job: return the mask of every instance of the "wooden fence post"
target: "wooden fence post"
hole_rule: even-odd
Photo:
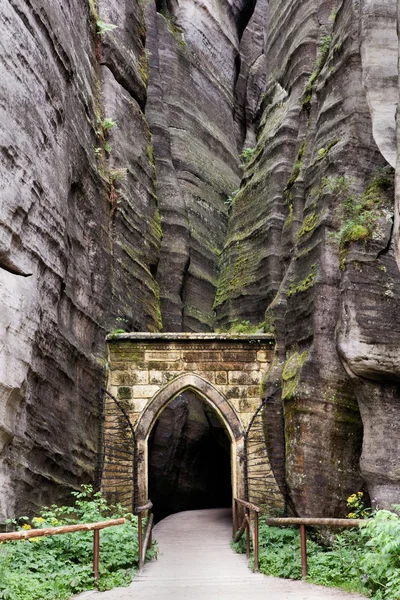
[[[301,552],[301,557],[302,573],[302,577],[305,578],[307,577],[307,554],[306,541],[307,543],[306,536],[306,529],[304,524],[300,525],[300,530]]]
[[[254,555],[254,566],[253,571],[258,571],[259,569],[259,516],[258,512],[254,512],[254,544],[253,542],[254,548],[253,547]]]
[[[98,588],[99,574],[99,562],[100,540],[100,533],[99,529],[95,529],[94,531],[93,550],[93,570],[96,588]]]

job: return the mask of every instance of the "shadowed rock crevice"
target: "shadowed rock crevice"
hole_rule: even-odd
[[[205,508],[230,507],[232,502],[230,455],[230,441],[223,426],[218,420],[212,410],[208,407],[192,392],[186,392],[173,400],[164,410],[155,424],[148,442],[149,480],[149,495],[154,505],[155,518],[159,520],[175,512]]]

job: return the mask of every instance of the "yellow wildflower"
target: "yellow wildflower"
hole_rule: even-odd
[[[29,530],[31,529],[31,525],[27,524],[24,524],[22,527],[23,530]]]
[[[41,523],[45,522],[45,519],[41,517],[35,517],[32,519],[32,523],[37,524],[37,523]]]

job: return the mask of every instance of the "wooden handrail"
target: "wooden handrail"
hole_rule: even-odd
[[[234,534],[233,538],[235,543],[239,541],[246,530],[246,554],[248,558],[250,554],[250,534],[253,540],[254,562],[254,571],[258,570],[259,562],[259,516],[263,509],[251,503],[238,498],[234,498],[234,513],[233,517],[234,527]],[[285,526],[296,525],[300,526],[300,543],[301,553],[302,575],[303,578],[307,577],[307,551],[306,526],[323,527],[353,528],[362,526],[366,520],[358,519],[311,518],[283,517],[285,518],[269,518],[265,519],[266,524],[270,526]],[[246,511],[243,520],[239,528],[238,509],[238,505],[243,506]],[[254,516],[254,527],[251,519],[252,513]]]
[[[153,523],[154,517],[153,513],[149,515],[148,521],[146,525],[146,529],[143,547],[142,552],[142,562],[144,565],[147,548],[149,547],[149,546]]]
[[[7,541],[26,539],[34,537],[38,537],[49,536],[82,531],[87,531],[98,530],[113,526],[125,524],[126,520],[122,518],[112,520],[94,523],[87,523],[47,528],[37,529],[21,530],[14,532],[4,533],[0,534],[0,542]]]
[[[93,571],[96,587],[98,586],[99,572],[100,530],[106,528],[125,524],[126,518],[120,518],[111,520],[94,523],[86,523],[56,527],[37,529],[21,530],[14,532],[4,533],[0,534],[0,542],[8,541],[25,540],[30,538],[34,538],[79,532],[90,531],[94,531],[93,552]]]
[[[365,522],[365,520],[359,519],[346,519],[324,518],[295,518],[290,517],[286,518],[266,518],[266,524],[272,526],[281,526],[300,525],[300,541],[301,555],[302,577],[306,578],[308,573],[307,558],[307,549],[306,526],[323,527],[353,528],[362,526]]]
[[[248,559],[250,556],[250,536],[253,541],[254,560],[253,571],[258,571],[259,567],[259,513],[262,512],[261,508],[251,503],[234,497],[234,527],[237,531],[234,532],[234,542],[238,542],[246,530],[246,555]],[[238,527],[239,523],[238,516],[238,505],[245,507],[245,513],[243,521],[240,527]],[[251,518],[252,514],[254,515],[254,527]]]
[[[250,510],[258,513],[262,512],[262,509],[259,507],[249,502],[236,498],[234,498],[235,502],[236,502],[244,506]]]
[[[149,500],[146,505],[139,507],[135,510],[135,514],[137,514],[137,515],[142,512],[146,512],[147,510],[151,510],[153,507],[153,503]]]
[[[315,526],[348,528],[361,526],[360,525],[366,521],[362,519],[346,519],[324,518],[295,518],[290,517],[286,518],[267,518],[265,522],[269,525],[274,526],[296,525]]]
[[[145,561],[146,551],[150,547],[152,543],[152,539],[151,539],[154,516],[151,512],[153,505],[150,499],[146,504],[136,509],[136,513],[138,517],[138,533],[139,555],[139,573],[142,569]],[[145,535],[143,541],[143,518],[146,512],[150,511],[146,525]]]

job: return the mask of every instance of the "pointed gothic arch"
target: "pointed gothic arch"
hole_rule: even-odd
[[[190,390],[200,397],[207,405],[211,407],[224,426],[231,441],[231,479],[233,496],[243,497],[244,475],[244,432],[242,424],[236,412],[224,395],[205,379],[193,373],[186,373],[177,377],[167,384],[156,393],[142,414],[136,426],[136,438],[138,453],[138,487],[139,503],[147,503],[148,495],[148,439],[153,427],[164,408],[177,396],[185,391]]]

